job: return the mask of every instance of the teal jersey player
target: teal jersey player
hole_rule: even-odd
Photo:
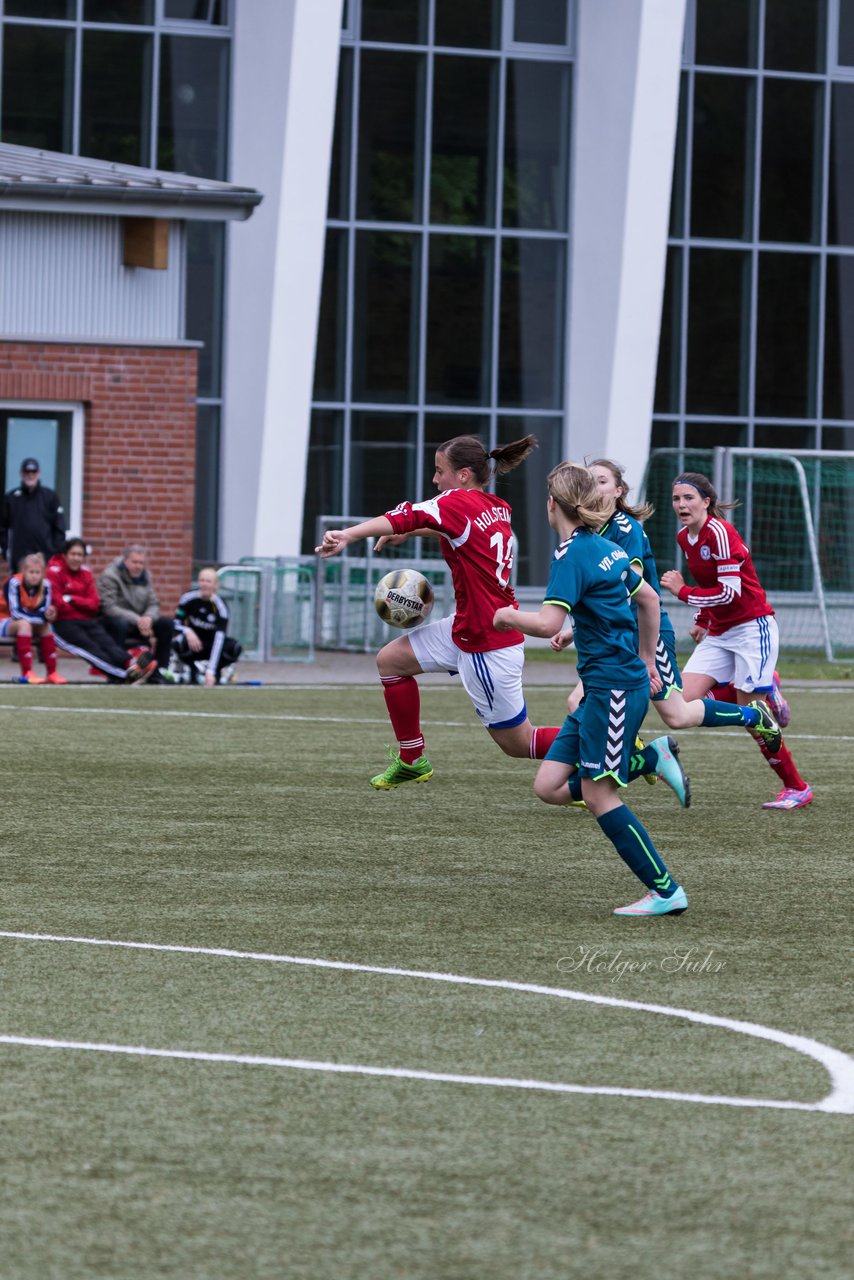
[[[569,804],[568,781],[580,774],[583,800],[625,864],[648,889],[643,898],[615,911],[619,916],[646,917],[682,913],[689,906],[685,891],[670,874],[649,833],[621,798],[621,791],[634,777],[659,770],[661,754],[678,767],[669,750],[672,739],[663,739],[635,755],[634,742],[648,705],[649,692],[662,687],[655,661],[660,612],[659,598],[653,588],[631,569],[626,552],[603,539],[598,532],[613,509],[613,502],[602,497],[590,470],[567,461],[549,473],[547,511],[550,524],[561,539],[542,606],[537,614],[501,607],[493,617],[496,628],[557,640],[567,615],[571,611],[585,694],[578,708],[569,715],[536,774],[535,794],[547,804]],[[638,611],[636,650],[635,625],[628,593],[635,593]]]
[[[604,688],[616,685],[632,689],[649,688],[649,676],[645,665],[638,655],[635,614],[630,603],[632,595],[641,587],[641,579],[630,565],[626,552],[597,533],[582,527],[577,529],[556,549],[544,600],[544,604],[553,604],[571,613],[579,674],[586,688]]]

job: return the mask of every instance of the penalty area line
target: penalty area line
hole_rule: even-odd
[[[352,1074],[379,1075],[460,1083],[479,1083],[558,1092],[592,1093],[613,1096],[644,1097],[744,1107],[778,1108],[854,1115],[854,1058],[817,1040],[754,1023],[670,1006],[505,979],[490,979],[437,971],[424,971],[273,953],[244,952],[235,949],[7,931],[0,931],[0,938],[29,942],[69,944],[236,959],[354,973],[362,973],[524,993],[667,1016],[775,1043],[820,1063],[831,1078],[831,1091],[823,1098],[813,1103],[628,1089],[611,1086],[589,1086],[537,1081],[508,1081],[502,1077],[455,1076],[448,1073],[428,1073],[405,1068],[366,1067],[353,1064],[310,1064],[298,1059],[249,1058],[245,1055],[207,1055],[203,1060],[226,1061],[328,1071],[348,1069]],[[156,1050],[130,1046],[101,1046],[59,1040],[39,1043],[40,1047],[89,1049],[93,1051],[135,1053],[146,1056],[201,1058],[201,1054],[186,1050]],[[38,1044],[35,1040],[0,1035],[0,1043]]]
[[[807,1111],[822,1110],[820,1104],[781,1100],[756,1099],[611,1086],[591,1086],[520,1078],[480,1076],[455,1073],[268,1056],[176,1049],[162,1049],[140,1046],[0,1034],[0,1044],[23,1047],[103,1053],[127,1056],[191,1061],[240,1066],[259,1066],[326,1073],[557,1093],[652,1099],[734,1107],[767,1108]]]

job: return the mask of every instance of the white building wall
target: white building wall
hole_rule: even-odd
[[[0,333],[5,336],[93,339],[107,337],[119,340],[177,340],[183,337],[185,237],[183,223],[170,223],[168,270],[156,270],[123,266],[123,219],[119,217],[0,212]]]
[[[328,184],[334,119],[343,0],[253,0],[252,5],[236,5],[232,110],[232,181],[261,189],[265,198],[248,223],[230,231],[226,308],[221,542],[220,553],[225,560],[245,555],[297,554],[300,542],[315,349],[323,261]]]
[[[579,0],[573,147],[573,182],[568,377],[568,453],[575,459],[604,455],[621,462],[633,487],[639,484],[648,458],[663,293],[686,0]]]

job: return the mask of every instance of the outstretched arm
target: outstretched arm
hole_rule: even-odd
[[[522,612],[510,606],[499,608],[493,617],[493,625],[497,631],[517,630],[531,636],[548,639],[560,632],[566,620],[566,611],[557,605],[544,604],[538,613]]]
[[[395,533],[391,520],[384,516],[379,516],[342,530],[328,530],[324,533],[322,543],[314,549],[323,558],[328,558],[339,553],[348,545],[363,538],[379,538]]]

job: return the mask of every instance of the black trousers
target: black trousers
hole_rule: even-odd
[[[116,679],[124,679],[129,656],[126,649],[116,642],[102,624],[101,620],[93,618],[84,620],[57,620],[52,624],[57,644],[61,649],[87,659],[91,665]]]
[[[130,646],[139,645],[144,647],[149,646],[150,640],[140,634],[135,625],[124,619],[104,615],[103,621],[110,633],[121,646],[126,649]],[[171,645],[175,632],[173,619],[160,617],[153,622],[153,635],[155,647],[155,656],[158,667],[168,667]]]
[[[213,647],[204,645],[201,651],[195,653],[191,651],[185,636],[181,632],[174,641],[173,647],[177,655],[183,663],[190,667],[194,682],[198,677],[197,662],[208,661]],[[220,660],[215,674],[218,681],[220,671],[223,667],[231,665],[237,661],[242,651],[242,646],[234,639],[226,636],[220,655]]]

